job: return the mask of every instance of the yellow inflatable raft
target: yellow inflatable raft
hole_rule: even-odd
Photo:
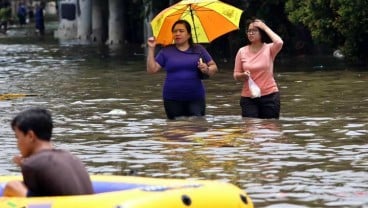
[[[205,208],[209,207],[214,208],[253,208],[253,203],[246,193],[237,187],[229,183],[219,181],[205,180],[173,179],[167,179],[151,178],[128,176],[119,176],[91,175],[95,194],[90,195],[43,197],[31,197],[27,198],[21,197],[3,197],[3,189],[7,181],[12,180],[21,180],[21,176],[0,176],[0,208],[95,208],[190,208]]]

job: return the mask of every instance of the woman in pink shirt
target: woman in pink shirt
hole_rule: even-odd
[[[283,40],[262,21],[258,19],[250,20],[247,31],[247,37],[249,41],[249,44],[239,49],[236,56],[233,76],[235,80],[244,82],[241,93],[240,104],[242,112],[242,117],[249,117],[267,119],[273,118],[278,119],[280,114],[280,96],[278,87],[274,78],[273,69],[273,64],[275,58],[282,48],[283,44]],[[252,94],[248,84],[250,78],[257,84],[260,89],[260,95],[256,95]],[[266,43],[266,38],[271,39],[272,43]]]

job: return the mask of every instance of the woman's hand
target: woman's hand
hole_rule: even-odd
[[[248,79],[250,76],[250,71],[246,70],[248,71],[244,71],[243,74],[246,79]]]
[[[202,58],[200,58],[198,62],[198,67],[202,72],[203,73],[208,74],[209,72],[209,66],[205,63],[204,63]]]
[[[156,44],[156,40],[155,37],[149,37],[147,41],[148,48],[147,61],[146,65],[147,64],[146,68],[147,72],[151,74],[154,73],[158,72],[161,68],[161,67],[156,61],[154,56]]]
[[[271,39],[273,43],[277,43],[275,44],[273,46],[278,48],[274,50],[281,50],[283,43],[283,41],[279,35],[277,34],[262,21],[262,20],[257,19],[253,22],[253,26],[257,27],[267,33],[267,34]]]
[[[257,27],[265,31],[267,27],[267,25],[261,20],[257,19],[253,22],[253,26]]]
[[[147,41],[147,43],[148,47],[153,48],[155,48],[156,44],[156,40],[155,37],[149,37]]]

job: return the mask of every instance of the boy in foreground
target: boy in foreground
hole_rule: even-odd
[[[45,109],[39,108],[31,108],[20,113],[12,120],[11,125],[17,140],[17,146],[21,154],[14,157],[13,161],[22,168],[23,181],[11,181],[7,183],[4,192],[4,196],[16,196],[20,197],[41,196],[81,195],[86,194],[93,194],[92,184],[88,173],[82,162],[77,158],[67,151],[53,148],[51,141],[53,125],[50,112]]]

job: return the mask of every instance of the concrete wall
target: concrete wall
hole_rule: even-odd
[[[123,20],[124,2],[120,0],[60,0],[58,5],[59,11],[59,26],[55,33],[55,37],[62,41],[65,40],[77,40],[80,44],[89,43],[102,43],[104,40],[107,45],[120,45],[124,43],[124,34],[123,30],[124,18]]]
[[[59,24],[58,29],[54,32],[54,36],[60,40],[62,41],[69,40],[73,40],[77,39],[77,33],[78,29],[77,20],[77,0],[60,0],[59,3],[58,7],[59,13]]]

